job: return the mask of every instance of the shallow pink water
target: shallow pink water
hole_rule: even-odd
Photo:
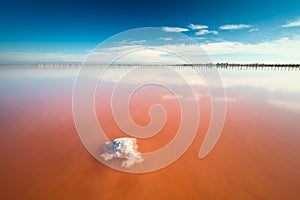
[[[201,122],[196,139],[188,150],[181,158],[171,165],[161,170],[145,174],[129,174],[116,171],[103,165],[92,157],[83,146],[78,137],[73,120],[72,111],[72,79],[61,78],[45,79],[33,78],[20,80],[13,77],[7,81],[2,80],[1,87],[2,92],[0,106],[1,110],[0,119],[0,199],[114,199],[118,198],[127,199],[266,199],[299,199],[300,175],[300,144],[299,123],[300,113],[276,106],[266,101],[265,94],[260,92],[259,88],[227,89],[227,96],[234,98],[234,101],[228,101],[226,119],[223,131],[219,141],[211,153],[205,158],[200,160],[197,156],[209,123],[210,115],[210,108],[208,98],[199,99],[199,107],[201,111]],[[152,151],[166,144],[174,135],[177,128],[180,114],[176,100],[161,101],[170,114],[165,126],[160,134],[149,139],[139,139],[138,143],[142,152]],[[131,109],[133,118],[140,125],[147,124],[149,120],[146,108],[160,97],[160,92],[150,93],[146,89],[148,95],[135,95]],[[105,97],[97,102],[96,108],[105,112],[98,116],[105,130],[112,133],[109,137],[124,136],[113,121],[108,106],[109,101]],[[109,97],[110,90],[108,85],[106,92],[101,92]]]

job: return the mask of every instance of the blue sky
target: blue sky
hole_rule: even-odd
[[[249,45],[252,49],[263,48],[267,50],[279,48],[295,50],[300,40],[300,4],[298,0],[273,1],[272,0],[262,1],[255,0],[249,1],[237,1],[233,0],[227,1],[152,1],[147,0],[119,1],[93,1],[89,0],[81,1],[49,1],[3,0],[0,7],[0,22],[1,26],[0,37],[0,62],[27,62],[31,61],[42,62],[48,61],[67,62],[71,60],[80,61],[88,51],[107,38],[126,30],[141,27],[159,27],[168,32],[181,32],[193,38],[208,49],[208,53],[213,52],[211,56],[219,61],[237,62],[242,59],[246,61],[254,52],[245,52]],[[290,62],[300,62],[295,51],[291,56]],[[36,55],[36,61],[32,58],[29,60],[24,57]],[[227,50],[233,48],[237,48],[233,53]],[[238,60],[234,60],[236,54],[240,55]],[[252,57],[248,62],[253,62],[256,58]],[[224,52],[215,53],[222,48]],[[287,58],[281,62],[289,62]],[[50,56],[53,60],[46,58]],[[68,60],[63,59],[69,56]]]

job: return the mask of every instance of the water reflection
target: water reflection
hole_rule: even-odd
[[[210,118],[209,96],[203,80],[199,80],[199,76],[185,69],[176,69],[188,76],[196,91],[201,115],[200,127],[193,143],[186,153],[174,164],[160,171],[139,176],[117,172],[99,163],[86,152],[77,135],[72,116],[72,87],[78,69],[74,69],[1,68],[0,75],[0,128],[0,175],[1,199],[41,199],[46,197],[54,199],[70,199],[95,198],[112,199],[117,198],[132,199],[138,197],[142,199],[153,199],[153,193],[157,198],[206,199],[295,199],[299,198],[300,174],[300,149],[299,120],[300,84],[300,71],[258,71],[219,70],[226,92],[227,113],[225,125],[219,141],[210,155],[202,161],[198,159],[197,154],[202,143]],[[174,96],[157,91],[149,93],[150,87],[140,94],[148,94],[135,97],[135,106],[140,107],[132,112],[133,116],[142,125],[148,122],[147,109],[143,109],[156,98],[165,103],[174,114],[166,123],[166,127],[162,131],[172,133],[177,128],[178,112]],[[159,135],[152,137],[149,145],[146,140],[140,141],[141,151],[150,151],[166,144],[172,138],[172,134]],[[115,127],[106,108],[110,105],[99,102],[97,107],[102,115],[107,117],[103,123],[112,133],[112,137],[122,135],[122,132]],[[120,72],[114,68],[105,75],[105,90],[100,90],[99,94],[104,96],[108,94]],[[176,80],[165,76],[162,71],[161,78],[176,84]],[[149,70],[146,75],[152,76]]]

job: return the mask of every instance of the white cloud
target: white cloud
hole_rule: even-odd
[[[282,38],[275,40],[265,41],[253,44],[240,42],[226,41],[220,41],[204,43],[200,43],[192,45],[182,44],[164,44],[157,46],[158,48],[171,50],[176,53],[186,56],[193,62],[204,62],[204,57],[200,57],[206,53],[209,55],[213,62],[246,63],[299,63],[300,61],[299,53],[300,49],[300,36],[293,38]],[[122,45],[95,50],[91,53],[98,63],[109,63],[118,56],[123,55],[119,58],[118,62],[128,63],[132,62],[137,63],[145,63],[149,62],[154,63],[186,63],[173,53],[169,53],[155,49],[144,49],[143,45]],[[3,63],[22,62],[27,63],[42,62],[82,62],[89,56],[83,52],[82,54],[54,53],[17,52],[1,52],[0,57],[0,61]],[[209,61],[207,58],[205,61]]]
[[[157,39],[167,41],[170,41],[174,39],[170,37],[161,37]]]
[[[258,28],[253,28],[248,31],[249,32],[255,32],[259,30]]]
[[[67,62],[71,63],[76,62],[83,62],[86,56],[85,54],[72,54],[55,52],[51,53],[30,52],[1,52],[0,55],[0,61],[3,63],[9,63],[22,62],[27,63],[42,62]]]
[[[226,24],[228,25],[223,25],[219,27],[219,29],[224,30],[237,30],[249,28],[252,26],[248,24]]]
[[[195,62],[199,62],[204,61],[200,55],[204,53],[204,52],[210,56],[213,62],[253,63],[299,63],[300,61],[299,53],[300,49],[300,37],[292,39],[288,38],[282,38],[275,40],[266,41],[253,44],[247,43],[227,41],[214,42],[199,44],[192,45],[180,44],[182,45],[175,44],[171,44],[158,46],[163,49],[165,48],[186,56],[186,55]],[[136,54],[139,54],[139,59],[145,58],[149,58],[151,61],[168,63],[169,62],[173,63],[180,62],[182,63],[182,60],[176,58],[176,55],[167,55],[162,52],[143,50],[143,51],[135,53],[135,56],[132,56],[132,58],[138,59]],[[199,49],[205,51],[200,53]],[[131,56],[129,55],[127,58]]]
[[[163,31],[168,32],[185,32],[190,30],[186,28],[176,27],[163,27],[163,29],[162,27]]]
[[[209,43],[202,45],[201,46],[206,49],[207,52],[212,54],[237,53],[250,53],[266,55],[272,54],[285,55],[297,55],[300,47],[300,39],[290,39],[285,37],[275,40],[267,41],[254,44],[251,44],[239,42],[232,42],[228,41]]]
[[[193,24],[189,24],[189,26],[188,27],[193,30],[206,29],[209,27],[206,25],[201,25]]]
[[[292,21],[283,25],[281,26],[285,28],[294,27],[300,27],[300,18],[294,21]]]
[[[254,44],[243,43],[239,42],[231,42],[227,41],[223,42],[218,42],[205,44],[201,46],[209,55],[216,55],[213,57],[217,59],[216,63],[217,62],[236,62],[247,63],[251,62],[256,63],[263,63],[261,62],[270,63],[299,63],[300,61],[299,55],[300,47],[300,38],[291,39],[287,38],[280,38],[280,39],[262,42]]]
[[[198,31],[194,34],[198,36],[201,35],[214,34],[218,34],[218,32],[216,31],[211,31],[206,29],[202,29]]]
[[[143,44],[147,42],[146,40],[122,40],[115,43],[119,44],[130,45],[134,45]]]

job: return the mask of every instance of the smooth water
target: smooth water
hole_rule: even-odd
[[[198,158],[199,149],[208,128],[211,117],[211,108],[209,92],[203,85],[203,81],[198,81],[197,76],[185,72],[189,82],[195,90],[201,116],[196,138],[183,156],[171,165],[158,171],[142,174],[131,174],[116,171],[100,163],[89,154],[79,139],[72,116],[72,95],[73,85],[78,69],[70,69],[8,68],[0,68],[0,178],[0,199],[136,199],[282,199],[299,199],[300,175],[300,123],[300,71],[272,71],[254,70],[250,71],[228,70],[219,71],[226,93],[226,117],[222,133],[216,145],[209,155],[203,159]],[[165,107],[168,117],[164,126],[158,134],[148,139],[138,139],[139,148],[141,152],[153,151],[164,146],[175,136],[180,120],[180,108],[177,100],[172,94],[160,87],[149,85],[133,94],[129,109],[133,119],[139,126],[146,126],[150,121],[148,108],[155,103],[160,103]],[[105,82],[96,88],[95,107],[99,123],[110,139],[126,136],[114,121],[110,106],[110,99],[113,87],[116,83],[115,78],[119,72],[116,68],[105,77]],[[176,85],[176,81],[169,77],[170,82]],[[188,101],[189,97],[181,97]],[[144,75],[151,76],[151,72]]]

